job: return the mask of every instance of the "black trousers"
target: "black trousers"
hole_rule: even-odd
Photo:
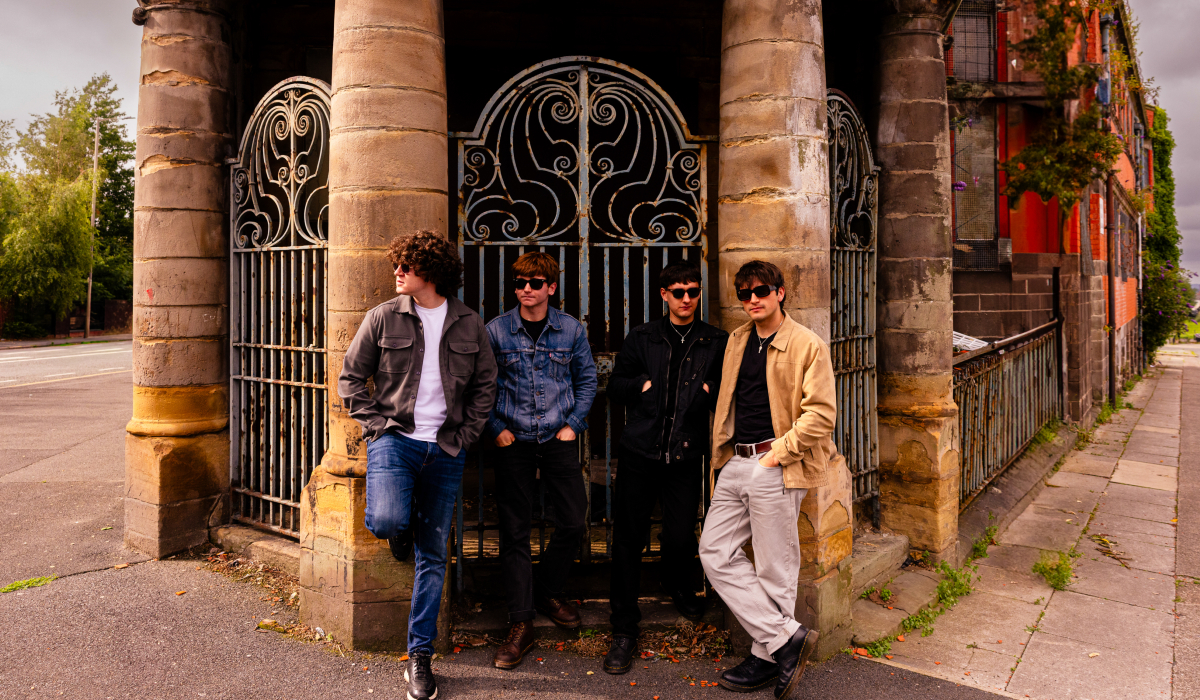
[[[571,564],[577,553],[585,528],[587,497],[578,455],[578,441],[565,442],[553,438],[545,443],[515,442],[507,447],[496,449],[496,479],[502,572],[506,583],[510,624],[535,618],[534,598],[561,597]],[[548,508],[554,511],[554,531],[537,567],[536,576],[532,564],[530,539],[534,507],[538,500],[536,479],[539,469]]]
[[[698,545],[695,533],[704,472],[699,459],[687,460],[686,464],[669,464],[660,460],[649,460],[622,449],[619,458],[613,507],[613,538],[610,594],[611,618],[614,634],[637,636],[642,615],[638,606],[642,553],[649,542],[652,511],[656,502],[662,503],[662,528],[660,533],[662,582],[666,591],[698,590],[700,579],[697,557]]]

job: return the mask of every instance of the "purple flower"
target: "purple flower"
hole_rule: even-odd
[[[954,191],[958,191],[960,192],[965,190],[967,186],[965,181],[955,181],[952,186]]]

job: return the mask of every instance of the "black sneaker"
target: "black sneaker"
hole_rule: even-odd
[[[392,554],[396,560],[402,562],[407,560],[413,549],[413,528],[409,527],[398,535],[387,540]]]
[[[718,681],[719,685],[729,690],[737,692],[750,692],[774,683],[779,675],[779,665],[751,654],[737,666],[722,673]]]
[[[808,660],[815,648],[819,632],[800,626],[786,644],[775,652],[773,656],[777,660],[779,668],[779,676],[774,692],[776,700],[786,700],[794,689],[802,675]]]
[[[693,591],[683,588],[672,593],[672,599],[677,612],[682,616],[694,622],[702,620],[705,610],[706,599],[699,596]]]
[[[407,700],[434,700],[439,696],[431,666],[431,653],[424,650],[418,650],[414,652],[410,652],[404,675],[407,685]]]
[[[636,638],[628,635],[614,635],[610,648],[603,662],[603,670],[610,674],[623,674],[629,671],[636,646]]]

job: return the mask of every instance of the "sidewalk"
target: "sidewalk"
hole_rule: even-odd
[[[61,338],[48,338],[33,340],[0,340],[0,350],[26,348],[72,345],[77,344],[122,341],[132,340],[132,334],[95,335],[88,340],[81,337]]]
[[[1200,380],[1200,361],[1190,349],[1165,347],[1159,354],[1160,368],[1151,371],[1125,398],[1133,406],[1114,414],[1111,421],[1095,430],[1092,441],[1081,451],[1071,451],[1044,489],[990,548],[986,558],[979,559],[975,590],[934,622],[934,632],[925,638],[916,630],[892,645],[893,664],[1009,696],[1051,700],[1172,698],[1176,628],[1176,549],[1176,501],[1179,488],[1181,401],[1185,365]],[[1073,574],[1065,590],[1056,590],[1031,569],[1042,557],[1061,553],[1073,558]],[[1200,432],[1199,403],[1184,418],[1185,430]],[[1200,696],[1175,692],[1175,698]]]

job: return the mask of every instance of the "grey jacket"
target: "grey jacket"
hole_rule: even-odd
[[[364,439],[373,440],[391,428],[405,433],[414,431],[414,409],[424,347],[424,338],[411,296],[401,295],[368,311],[345,356],[337,390],[351,416],[361,424]],[[454,456],[471,445],[482,433],[495,402],[497,367],[482,319],[457,298],[447,298],[448,307],[439,352],[439,361],[447,408],[447,417],[437,436],[438,445],[449,454]],[[367,380],[374,376],[374,392],[368,392]]]

